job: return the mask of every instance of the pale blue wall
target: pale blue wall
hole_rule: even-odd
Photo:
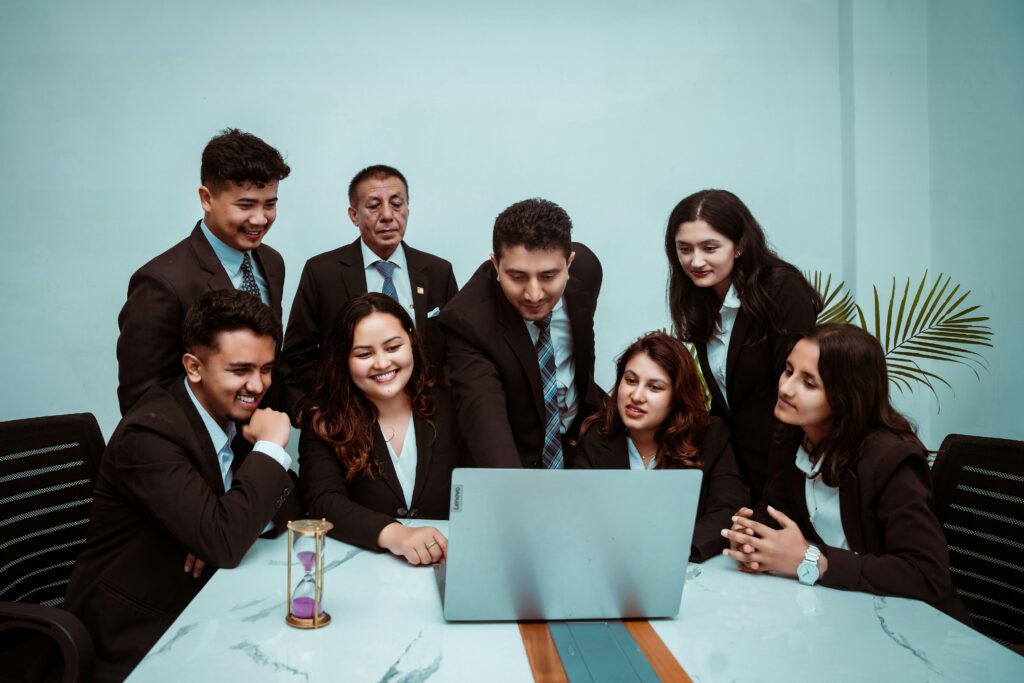
[[[987,309],[995,335],[995,349],[986,354],[992,371],[983,374],[980,382],[967,370],[956,372],[956,399],[944,401],[937,421],[943,425],[943,434],[956,432],[1024,439],[1024,248],[1024,100],[1024,3],[1014,0],[987,0],[983,2],[954,2],[943,0],[928,4],[931,204],[932,230],[931,251],[932,269],[955,275]]]
[[[495,7],[466,2],[363,4],[315,2],[180,2],[160,10],[133,2],[82,3],[51,0],[5,5],[0,14],[0,140],[5,214],[0,255],[0,318],[3,322],[0,419],[76,410],[96,412],[107,435],[116,423],[116,319],[131,271],[183,237],[200,214],[196,194],[199,154],[208,137],[227,124],[253,131],[285,152],[294,172],[281,188],[280,217],[268,239],[287,261],[286,305],[290,303],[304,259],[355,237],[345,215],[344,186],[355,169],[380,161],[401,167],[411,182],[410,243],[452,259],[461,283],[487,254],[493,217],[505,206],[526,196],[543,195],[567,207],[580,238],[604,259],[606,278],[597,319],[599,381],[609,383],[613,356],[638,332],[665,325],[663,223],[676,200],[701,187],[729,187],[747,201],[784,257],[805,268],[843,273],[861,290],[906,268],[911,275],[942,255],[932,242],[935,182],[935,97],[928,71],[936,49],[924,0],[905,3],[801,0],[661,3],[527,2]],[[904,406],[927,432],[934,409],[922,398]],[[1018,136],[1015,118],[992,120]],[[985,268],[971,262],[954,271],[972,274]]]

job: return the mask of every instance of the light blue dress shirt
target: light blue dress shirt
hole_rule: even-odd
[[[241,271],[244,253],[225,243],[210,231],[203,220],[201,226],[204,234],[214,251],[233,285],[237,289],[241,289],[243,277]],[[249,251],[254,278],[258,287],[261,299],[265,305],[270,305],[269,286],[260,269],[253,253]]]
[[[392,278],[398,297],[398,301],[411,317],[415,327],[416,319],[410,278],[403,242],[391,255],[387,260],[396,266],[392,274]],[[367,291],[381,293],[384,285],[384,277],[373,264],[382,260],[367,245],[364,241],[360,240],[361,250],[364,266],[367,287]]]
[[[651,470],[656,469],[656,458],[651,458],[649,465],[645,467],[642,456],[631,438],[627,435],[627,447],[630,470]]]

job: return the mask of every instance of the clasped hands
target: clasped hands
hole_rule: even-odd
[[[798,565],[803,559],[809,545],[796,523],[783,513],[768,505],[768,514],[781,526],[779,530],[752,520],[753,510],[744,506],[732,517],[733,525],[728,529],[723,529],[721,533],[729,541],[730,547],[722,553],[737,561],[739,570],[749,573],[771,572],[795,578]],[[819,571],[823,576],[828,562],[823,555],[819,561]]]

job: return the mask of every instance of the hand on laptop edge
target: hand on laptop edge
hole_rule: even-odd
[[[377,540],[378,546],[406,559],[411,565],[426,565],[443,562],[446,556],[448,542],[446,538],[440,531],[433,527],[407,527],[398,522],[393,522],[382,529]]]

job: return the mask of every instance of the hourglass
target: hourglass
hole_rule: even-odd
[[[288,522],[288,593],[286,623],[297,628],[318,628],[330,624],[331,617],[323,608],[324,551],[327,531],[333,528],[333,524],[325,520],[303,519]],[[293,551],[304,572],[298,582],[293,586],[292,579]]]

